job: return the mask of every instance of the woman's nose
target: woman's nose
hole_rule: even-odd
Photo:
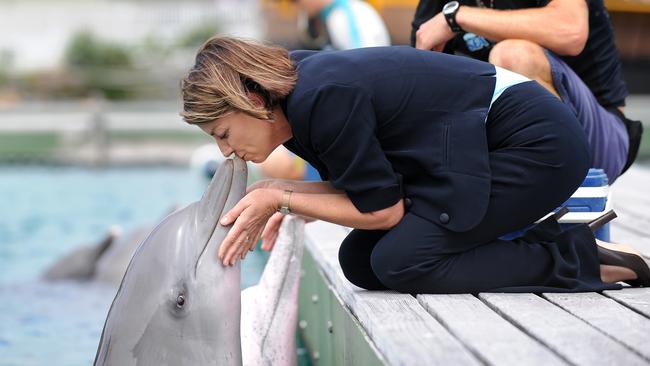
[[[221,142],[217,141],[217,144],[223,155],[226,157],[230,156],[233,152],[233,149],[226,144]]]

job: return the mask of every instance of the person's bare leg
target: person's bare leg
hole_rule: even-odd
[[[553,84],[550,65],[543,48],[535,43],[529,41],[523,40],[510,39],[499,42],[493,48],[489,57],[489,62],[495,65],[523,75],[537,82],[557,97],[560,97]]]
[[[303,180],[305,173],[305,165],[302,161],[297,161],[299,158],[291,154],[287,149],[282,146],[278,146],[269,156],[266,160],[258,165],[261,169],[263,175],[269,178],[295,180]]]
[[[615,283],[620,281],[633,280],[638,278],[635,272],[630,269],[625,267],[606,265],[600,265],[600,274],[601,280],[605,283]]]

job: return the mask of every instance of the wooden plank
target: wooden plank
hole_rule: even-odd
[[[327,322],[329,318],[328,286],[321,277],[318,268],[309,254],[305,253],[303,256],[302,269],[304,274],[301,279],[299,302],[299,326],[304,336],[305,343],[310,353],[311,359],[318,365],[332,365],[331,359],[332,353],[332,338],[327,328]]]
[[[648,207],[650,207],[650,202],[642,202],[638,195],[633,195],[625,196],[620,194],[614,195],[613,193],[612,197],[614,210],[617,212],[618,217],[613,222],[626,226],[642,235],[650,235],[650,216],[648,213]]]
[[[332,288],[355,317],[388,364],[393,365],[447,365],[451,364],[478,365],[481,364],[473,355],[421,306],[413,296],[389,291],[365,291],[350,284],[344,276],[338,263],[338,246],[349,231],[339,226],[322,222],[316,222],[306,226],[306,248],[317,263],[331,284]]]
[[[386,360],[389,365],[477,365],[481,364],[472,354],[439,323],[420,306],[416,299],[409,295],[375,291],[364,291],[357,294],[352,303],[348,305]]]
[[[334,292],[331,303],[333,347],[335,352],[333,361],[335,366],[342,365],[382,365],[386,363],[381,356],[381,354],[374,345],[363,328],[342,301]]]
[[[624,201],[625,204],[638,204],[647,205],[650,201],[650,196],[648,196],[648,188],[650,185],[650,169],[633,165],[629,170],[616,180],[616,182],[610,187],[613,197],[615,208],[624,205],[619,205],[618,203],[619,198]],[[646,219],[648,216],[646,213]]]
[[[647,207],[650,203],[650,198],[647,193],[647,189],[644,190],[639,187],[635,187],[627,181],[618,181],[611,187],[611,191],[614,207],[615,209],[629,204],[640,207]],[[632,183],[641,185],[642,184],[646,185],[646,184],[650,185],[650,180],[633,181]],[[644,218],[648,218],[647,213]],[[619,204],[620,201],[624,204]]]
[[[612,222],[611,227],[611,237],[612,241],[631,245],[638,249],[645,256],[650,258],[650,213],[647,209],[650,205],[650,195],[648,195],[648,187],[650,187],[650,170],[636,166],[632,166],[624,175],[619,178],[611,188],[612,194],[613,206],[619,217]]]
[[[637,354],[590,326],[586,323],[540,297],[533,294],[511,294],[483,293],[478,296],[491,307],[522,329],[570,362],[577,365],[648,365],[646,361]]]
[[[624,290],[614,291],[604,291],[605,295],[638,312],[649,318],[650,318],[650,288],[629,288]]]
[[[636,231],[632,230],[626,225],[623,225],[624,221],[617,222],[615,221],[612,225],[610,230],[611,232],[611,242],[616,243],[627,244],[632,246],[640,252],[645,258],[650,258],[650,237],[644,236]]]
[[[311,252],[314,259],[330,282],[337,294],[347,304],[356,291],[363,291],[347,281],[343,274],[338,261],[338,249],[343,239],[346,237],[350,230],[341,226],[321,221],[317,221],[306,225],[306,247]]]
[[[463,294],[459,295],[418,295],[417,298],[426,310],[430,313],[480,359],[490,365],[563,365],[568,364],[547,348],[521,331],[511,323],[501,317],[473,295]]]
[[[637,232],[641,235],[646,235],[650,234],[650,217],[648,217],[647,209],[650,207],[650,203],[646,205],[640,206],[636,203],[630,203],[631,199],[629,200],[617,200],[614,208],[618,216],[613,222],[627,227],[631,230]]]
[[[333,366],[344,365],[373,366],[386,364],[382,360],[381,356],[367,336],[365,332],[354,317],[335,295],[329,283],[317,266],[310,254],[307,250],[303,256],[302,268],[303,272],[302,281],[300,289],[299,328],[313,364],[317,366]]]
[[[650,332],[650,319],[626,307],[611,299],[596,293],[575,293],[571,294],[551,293],[546,293],[542,295],[548,300],[564,309],[575,316],[585,321],[594,327],[632,349],[647,360],[650,360],[650,343],[648,339]]]

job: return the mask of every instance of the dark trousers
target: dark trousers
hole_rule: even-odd
[[[454,232],[407,211],[399,224],[390,230],[353,230],[343,242],[339,252],[339,260],[345,276],[355,285],[372,290],[389,289],[410,293],[471,293],[485,291],[524,292],[557,291],[591,291],[617,287],[603,284],[600,279],[598,257],[593,235],[584,224],[563,232],[552,218],[515,240],[499,240],[500,236],[522,228],[561,205],[581,184],[589,167],[590,157],[584,134],[572,112],[558,100],[533,81],[508,88],[492,106],[486,124],[492,179],[489,205],[485,217],[477,226],[467,232]]]

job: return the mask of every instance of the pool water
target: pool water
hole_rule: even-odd
[[[92,365],[105,318],[117,289],[106,285],[70,281],[53,283],[40,280],[43,272],[50,264],[74,248],[86,244],[93,244],[103,236],[111,225],[119,225],[125,233],[137,227],[156,223],[175,205],[183,206],[200,199],[207,182],[198,172],[187,169],[165,167],[157,168],[120,168],[96,169],[37,167],[0,167],[0,365]],[[267,254],[257,251],[248,255],[242,266],[242,288],[258,283]]]

